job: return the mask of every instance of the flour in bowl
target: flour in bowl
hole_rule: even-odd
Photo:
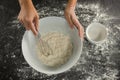
[[[41,52],[39,46],[40,46],[38,43],[37,47],[37,50],[38,56],[41,62],[43,62],[43,64],[44,64],[51,67],[57,67],[63,64],[68,61],[68,60],[72,54],[73,52],[73,46],[69,36],[67,36],[57,32],[51,32],[49,33],[45,34],[47,35],[42,36],[42,40],[46,41],[49,45],[49,46],[52,50],[53,52],[49,54],[45,55],[47,54]]]

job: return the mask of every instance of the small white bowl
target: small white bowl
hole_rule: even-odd
[[[95,22],[93,23],[92,23],[88,26],[86,30],[86,34],[87,38],[90,42],[95,44],[104,42],[107,37],[107,31],[104,25],[96,22]]]
[[[40,26],[39,30],[41,34],[42,35],[49,32],[59,32],[64,34],[65,35],[70,36],[71,40],[73,44],[73,53],[70,58],[66,63],[61,66],[56,68],[52,68],[45,65],[38,59],[38,57],[36,49],[35,48],[36,44],[35,40],[36,41],[34,36],[32,32],[30,31],[26,31],[23,37],[22,42],[22,49],[23,55],[25,59],[31,67],[32,67],[36,70],[43,73],[48,74],[56,74],[61,73],[68,70],[69,69],[77,62],[81,54],[82,48],[82,42],[78,34],[78,33],[77,29],[72,30],[69,26],[67,22],[64,18],[58,17],[48,17],[40,19]]]

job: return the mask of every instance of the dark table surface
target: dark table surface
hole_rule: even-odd
[[[11,2],[8,0],[0,0],[0,80],[51,80],[120,80],[120,0],[79,0],[76,7],[76,13],[78,17],[79,20],[86,30],[86,27],[92,22],[96,21],[101,23],[104,24],[108,31],[108,36],[105,42],[104,43],[95,45],[90,43],[86,38],[86,35],[85,37],[83,49],[81,56],[76,64],[71,69],[66,72],[60,74],[54,75],[48,75],[38,72],[29,66],[27,62],[25,60],[22,53],[21,46],[21,41],[25,30],[19,23],[17,19],[17,15],[20,9],[17,0],[11,0]],[[64,17],[64,9],[67,2],[67,0],[33,0],[34,2],[35,7],[36,7],[41,18],[49,16],[55,16]]]

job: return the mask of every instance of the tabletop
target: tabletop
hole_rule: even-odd
[[[105,42],[100,44],[92,44],[86,39],[86,35],[83,43],[83,47],[81,55],[77,63],[69,70],[63,73],[62,73],[55,75],[48,75],[38,72],[31,67],[25,60],[22,53],[21,46],[22,38],[24,34],[25,30],[18,21],[17,18],[18,13],[20,9],[17,0],[11,0],[11,3],[7,0],[1,0],[0,5],[0,80],[120,80],[120,34],[119,36],[120,30],[120,0],[78,0],[75,11],[77,16],[77,17],[83,26],[85,30],[90,23],[95,22],[99,22],[103,24],[106,28],[108,31],[108,36]],[[33,2],[39,14],[40,18],[46,17],[49,16],[53,16],[64,17],[64,9],[67,3],[67,0],[32,0],[35,2]]]

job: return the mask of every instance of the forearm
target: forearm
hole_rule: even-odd
[[[33,5],[32,0],[19,0],[20,7],[23,8],[30,8],[31,7],[32,9]]]

